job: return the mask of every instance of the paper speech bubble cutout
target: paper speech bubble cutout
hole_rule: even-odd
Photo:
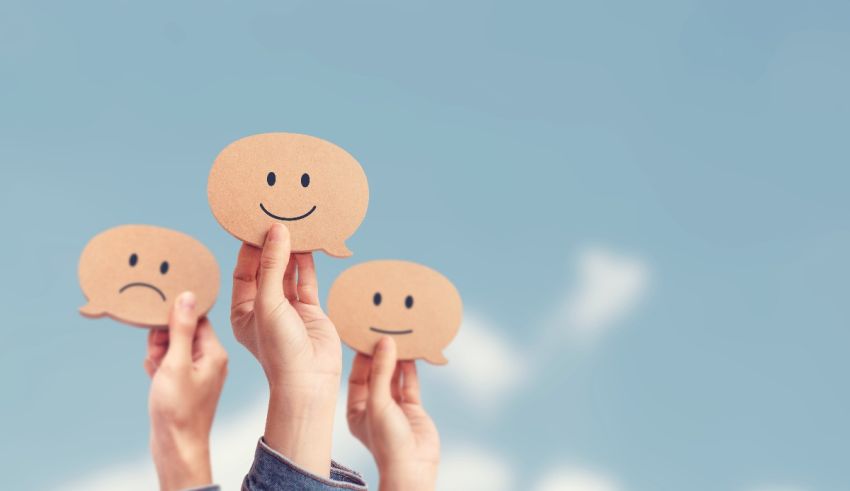
[[[357,351],[371,355],[375,345],[382,336],[391,335],[396,341],[399,359],[407,360],[421,358],[438,365],[448,363],[442,352],[458,332],[462,317],[462,300],[456,288],[446,277],[434,270],[416,263],[396,260],[378,260],[358,264],[342,272],[330,288],[327,305],[330,319],[334,322],[343,342]]]
[[[144,327],[162,327],[168,324],[169,313],[177,296],[184,291],[192,291],[196,296],[196,309],[199,314],[205,314],[212,308],[218,293],[220,280],[219,267],[212,253],[197,240],[181,232],[149,225],[121,225],[107,230],[93,237],[84,248],[79,261],[78,270],[80,284],[88,303],[79,309],[84,316],[95,318],[107,316],[128,324]]]
[[[354,233],[364,219],[368,205],[369,192],[367,178],[360,164],[347,152],[334,144],[312,136],[288,133],[265,133],[246,137],[229,144],[216,158],[208,178],[208,199],[214,216],[223,228],[240,240],[261,247],[272,223],[284,223],[290,231],[293,252],[321,250],[334,257],[347,257],[352,254],[344,243]]]

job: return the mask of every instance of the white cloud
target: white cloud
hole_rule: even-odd
[[[457,387],[460,393],[470,401],[483,405],[489,405],[497,402],[524,379],[527,369],[526,362],[519,346],[510,342],[493,323],[474,313],[467,313],[464,317],[463,324],[456,338],[446,349],[446,355],[449,360],[448,365],[436,371],[441,384],[451,384]]]
[[[70,483],[62,485],[55,490],[86,491],[105,491],[119,489],[126,491],[149,491],[153,489],[158,489],[158,483],[152,462],[149,460],[137,459],[105,469],[101,470]]]
[[[211,458],[214,479],[225,489],[239,489],[243,478],[250,468],[258,438],[263,434],[267,407],[266,397],[258,397],[252,404],[215,427],[211,436]]]
[[[240,489],[242,480],[250,468],[258,438],[264,433],[267,405],[267,397],[257,397],[255,401],[236,414],[215,423],[211,437],[211,458],[214,480],[224,489]],[[159,488],[154,466],[149,455],[145,454],[112,467],[94,472],[69,485],[63,485],[61,489],[76,491],[110,491],[116,489],[127,491],[146,491]],[[339,396],[334,424],[334,439],[333,458],[343,464],[359,471],[364,467],[370,465],[371,455],[348,431],[345,414],[346,392],[344,389]]]
[[[596,339],[603,332],[610,329],[636,308],[648,289],[650,276],[648,266],[637,258],[621,255],[602,248],[591,248],[582,252],[577,259],[578,277],[572,290],[558,309],[549,329],[531,330],[540,333],[536,338],[519,343],[508,338],[493,322],[476,312],[466,312],[458,337],[445,349],[449,364],[437,371],[438,383],[455,386],[462,397],[480,407],[495,407],[535,371],[543,368],[554,354]],[[545,320],[531,321],[545,324]]]
[[[619,491],[621,488],[610,478],[596,472],[583,469],[568,467],[562,467],[548,472],[536,486],[536,491]]]
[[[561,327],[582,338],[593,338],[617,324],[639,304],[648,289],[650,277],[648,265],[636,258],[622,255],[600,248],[590,248],[580,254],[578,260],[578,280],[575,288],[568,297],[558,321]]]
[[[514,482],[515,478],[513,469],[509,462],[500,456],[492,453],[485,449],[471,444],[462,444],[455,447],[450,447],[444,450],[439,470],[437,490],[442,491],[507,491],[515,489]]]

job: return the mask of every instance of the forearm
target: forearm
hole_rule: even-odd
[[[285,388],[272,388],[270,398],[264,437],[267,445],[287,458],[300,467],[318,476],[328,477],[330,470],[333,429],[333,423],[338,389],[317,389],[306,398],[301,394],[296,394]]]
[[[174,491],[205,486],[212,484],[212,477],[208,444],[195,442],[176,436],[153,435],[151,442],[151,449],[158,476],[161,491]]]

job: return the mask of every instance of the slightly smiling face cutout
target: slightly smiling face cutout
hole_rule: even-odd
[[[357,351],[371,355],[375,344],[383,336],[390,336],[395,339],[400,359],[414,359],[421,358],[435,364],[443,364],[447,362],[441,352],[455,336],[460,326],[462,315],[462,303],[459,293],[447,278],[433,269],[411,262],[391,260],[381,260],[363,263],[348,269],[339,276],[330,289],[328,300],[328,312],[343,341]]]
[[[257,246],[262,246],[268,229],[275,223],[283,223],[290,231],[293,250],[298,252],[322,250],[333,256],[346,257],[351,255],[344,242],[355,232],[364,218],[368,204],[368,182],[360,164],[343,149],[329,142],[311,136],[287,133],[267,133],[243,138],[227,146],[217,157],[209,175],[208,186],[208,199],[215,218],[226,230],[239,239]]]
[[[87,244],[80,258],[79,269],[80,284],[89,302],[79,310],[83,315],[91,317],[109,316],[129,324],[148,327],[167,326],[169,312],[177,295],[189,289],[196,294],[198,311],[205,313],[213,306],[219,287],[219,270],[214,257],[201,243],[187,235],[168,229],[143,225],[125,225],[110,229],[96,236]]]
[[[292,222],[308,218],[316,211],[317,205],[313,204],[306,212],[295,216],[284,216],[273,213],[266,208],[266,207],[261,200],[259,207],[268,216],[276,220],[286,222]],[[273,188],[278,184],[277,175],[275,171],[269,171],[266,177],[266,182],[269,188]],[[305,172],[300,177],[301,188],[309,188],[311,178],[309,173]],[[294,192],[288,190],[286,192]]]
[[[369,326],[369,330],[378,334],[391,335],[404,335],[411,334],[415,331],[411,328],[393,329],[382,328],[384,327]],[[383,294],[379,291],[372,296],[374,307],[380,308],[383,303]],[[404,302],[405,306],[408,310],[412,309],[414,305],[414,299],[413,295],[408,294],[405,298]]]

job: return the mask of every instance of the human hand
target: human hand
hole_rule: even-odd
[[[145,369],[152,380],[149,398],[149,410],[151,422],[151,449],[162,491],[170,491],[212,484],[209,450],[209,435],[217,404],[227,372],[227,355],[206,318],[198,320],[195,308],[195,296],[190,292],[184,292],[177,299],[171,313],[168,330],[152,329],[149,334],[147,356],[144,362]]]
[[[415,361],[397,361],[396,346],[393,338],[383,337],[376,345],[373,357],[358,353],[354,360],[349,381],[347,417],[350,430],[371,452],[379,469],[381,490],[435,490],[440,451],[439,435],[436,427],[422,405]]]
[[[291,254],[290,236],[286,226],[275,224],[269,229],[263,250],[243,243],[235,268],[231,314],[231,322],[235,336],[259,361],[267,377],[270,389],[270,400],[264,437],[267,444],[303,468],[319,476],[329,477],[330,469],[333,420],[341,373],[341,345],[336,329],[319,305],[318,287],[312,253]]]

